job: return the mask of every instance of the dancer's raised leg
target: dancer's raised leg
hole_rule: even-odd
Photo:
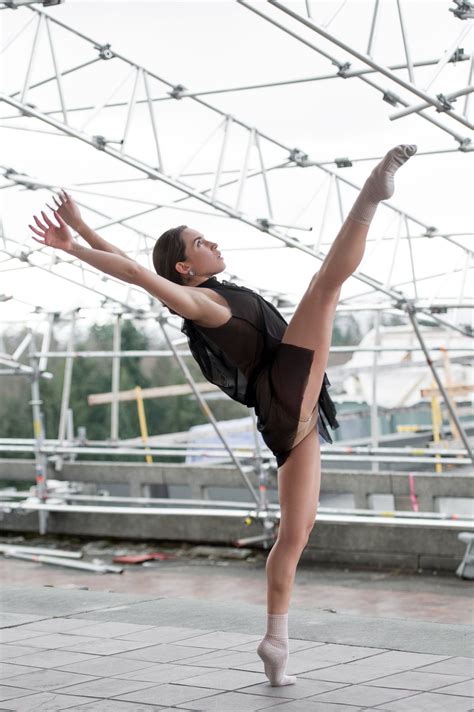
[[[318,274],[319,281],[324,280],[326,288],[336,288],[341,286],[353,273],[361,262],[365,248],[365,243],[369,227],[379,203],[392,197],[394,190],[394,176],[396,171],[412,156],[416,153],[417,147],[413,145],[399,145],[388,152],[382,160],[374,169],[366,181],[348,216],[330,249],[324,261]]]
[[[293,316],[290,321],[283,338],[283,342],[314,349],[315,355],[304,396],[301,412],[301,418],[309,417],[319,396],[329,354],[333,321],[342,284],[354,273],[363,258],[369,226],[379,202],[392,196],[394,189],[394,174],[416,151],[416,146],[400,145],[391,150],[374,169],[366,181],[347,218],[332,245],[319,271],[314,275]]]
[[[315,350],[315,354],[301,409],[301,418],[309,417],[318,400],[329,354],[333,321],[342,284],[357,268],[363,257],[369,226],[379,202],[390,198],[393,193],[395,172],[416,150],[415,146],[401,145],[391,150],[371,173],[318,272],[313,278],[286,330],[283,341]],[[272,685],[286,685],[296,683],[296,678],[285,674],[288,657],[288,642],[287,637],[288,611],[297,563],[305,546],[314,521],[319,495],[320,455],[313,451],[317,433],[310,433],[290,454],[283,468],[279,468],[279,486],[281,515],[279,536],[267,560],[268,604],[267,633],[257,650],[264,663],[266,673]],[[308,479],[306,486],[294,488],[305,472]],[[307,513],[306,517],[298,516],[303,507]],[[313,502],[314,517],[307,506]]]

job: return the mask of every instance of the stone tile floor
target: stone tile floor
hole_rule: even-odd
[[[378,645],[328,642],[327,635],[290,638],[290,659],[287,672],[298,677],[295,686],[270,687],[255,649],[262,635],[239,631],[229,624],[223,608],[215,607],[215,622],[196,608],[196,627],[180,623],[179,609],[174,617],[170,613],[173,601],[156,601],[156,608],[167,611],[150,618],[149,600],[125,601],[113,594],[91,594],[43,589],[25,590],[19,603],[13,594],[1,618],[0,711],[34,712],[64,710],[107,712],[150,712],[154,710],[193,710],[205,712],[250,712],[275,708],[282,712],[353,712],[371,709],[398,712],[468,712],[474,709],[473,659],[465,654],[466,646],[460,646],[461,655],[453,655],[450,647],[442,649],[443,626],[433,627],[431,653],[425,644],[418,653],[416,636],[403,650]],[[137,623],[139,608],[151,619]],[[420,639],[427,636],[426,629],[420,629]],[[453,632],[446,627],[444,634],[449,637]],[[460,641],[466,631],[459,630]],[[188,601],[188,607],[197,603]]]

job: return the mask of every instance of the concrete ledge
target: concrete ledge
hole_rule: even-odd
[[[161,486],[166,493],[166,486],[176,485],[189,486],[192,499],[208,498],[208,489],[212,487],[235,488],[244,488],[243,480],[233,465],[190,465],[174,463],[156,463],[148,465],[143,463],[90,461],[84,462],[64,463],[60,472],[55,471],[50,462],[48,473],[49,478],[75,482],[94,483],[103,488],[115,484],[128,485],[128,495],[134,497],[147,496],[151,486]],[[341,470],[327,469],[323,460],[321,494],[353,494],[354,506],[359,509],[370,508],[369,498],[371,494],[390,494],[394,496],[397,509],[411,509],[409,478],[406,473],[387,470],[375,473],[352,469]],[[472,498],[474,474],[463,469],[457,468],[443,473],[414,472],[415,491],[421,512],[437,511],[436,497],[451,497]],[[0,459],[0,478],[19,482],[34,481],[34,461],[22,459]],[[249,466],[247,474],[254,488],[258,488],[258,478]],[[269,479],[270,489],[276,490],[277,483],[276,474],[273,470]],[[231,491],[228,499],[233,500]]]
[[[386,523],[344,522],[317,520],[302,556],[303,560],[347,564],[359,564],[377,568],[418,569],[455,571],[464,554],[465,545],[457,539],[460,529],[438,528],[428,525],[416,526],[405,521],[402,526],[388,519]],[[182,541],[230,545],[239,538],[262,534],[261,526],[255,522],[245,526],[243,519],[224,517],[153,515],[142,516],[123,514],[60,513],[50,512],[48,520],[48,532],[52,534],[63,534],[93,537],[122,538],[141,540]],[[0,532],[38,532],[38,513],[18,514],[4,514],[0,522]],[[466,526],[466,530],[472,530],[473,526]]]

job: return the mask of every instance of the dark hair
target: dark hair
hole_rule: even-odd
[[[158,238],[153,249],[152,259],[155,270],[157,274],[175,283],[182,285],[187,285],[182,276],[176,269],[176,263],[182,261],[186,261],[186,246],[181,234],[187,228],[186,224],[167,230]],[[178,314],[168,307],[167,307],[172,314]]]

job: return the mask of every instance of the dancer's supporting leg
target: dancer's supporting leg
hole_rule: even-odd
[[[357,269],[363,257],[367,233],[378,203],[391,197],[394,189],[393,173],[416,151],[416,146],[398,146],[390,151],[371,173],[318,272],[313,278],[286,330],[283,341],[315,350],[315,355],[302,405],[301,418],[309,417],[318,399],[328,358],[331,341],[333,321],[342,283]],[[287,634],[288,612],[297,565],[314,523],[319,498],[320,470],[319,440],[315,430],[293,449],[278,474],[281,515],[278,537],[267,559],[266,567],[268,587],[267,602],[268,607],[267,632],[257,650],[264,663],[266,673],[272,685],[287,685],[296,682],[296,677],[284,675],[288,658],[288,638]]]

